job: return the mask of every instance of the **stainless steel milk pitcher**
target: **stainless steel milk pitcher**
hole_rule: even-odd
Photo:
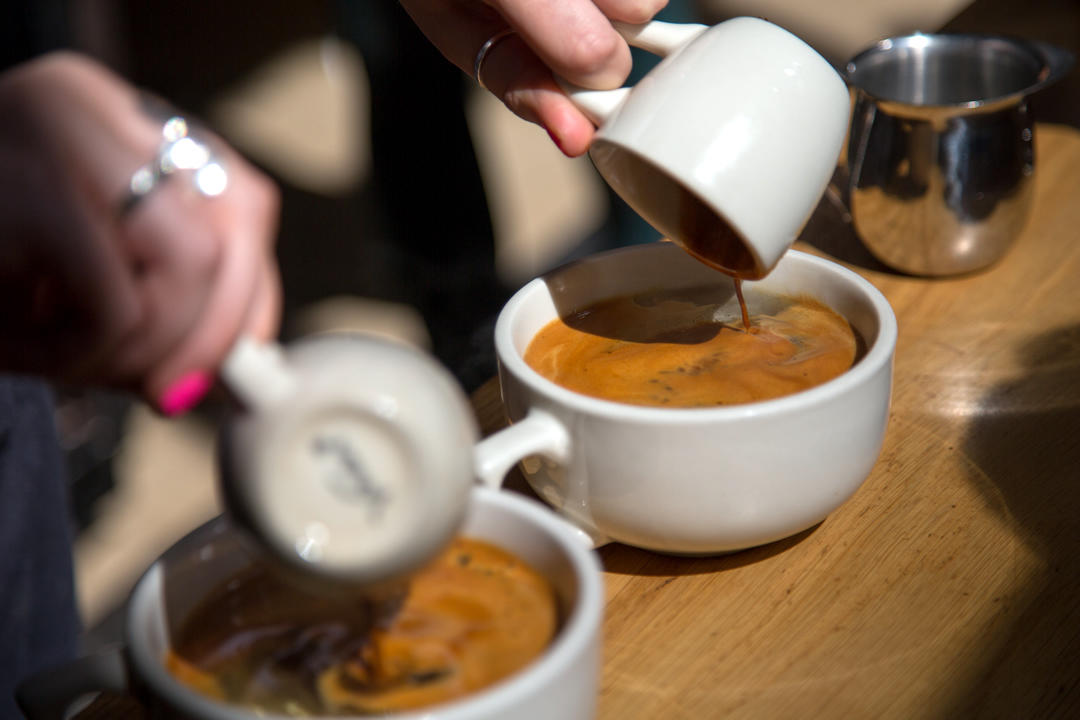
[[[982,270],[1003,256],[1019,233],[1029,213],[1034,167],[1034,126],[1027,100],[1031,93],[1059,79],[1072,65],[1072,54],[1051,45],[999,36],[920,33],[881,41],[848,61],[844,73],[853,93],[853,109],[846,156],[848,167],[847,199],[855,230],[874,256],[897,270],[932,277]]]

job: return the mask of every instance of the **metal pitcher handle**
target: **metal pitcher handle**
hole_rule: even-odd
[[[1046,67],[1046,76],[1042,78],[1028,91],[1029,93],[1037,91],[1055,83],[1071,70],[1075,62],[1075,56],[1069,51],[1057,45],[1040,41],[1029,41],[1030,45],[1042,56]]]

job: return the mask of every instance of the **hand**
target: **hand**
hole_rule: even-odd
[[[631,68],[630,48],[609,24],[613,20],[644,24],[666,5],[668,0],[485,0],[399,0],[423,32],[448,59],[471,76],[476,55],[487,39],[508,26],[517,32],[490,49],[483,67],[483,83],[518,116],[544,127],[560,150],[572,157],[585,153],[595,132],[592,123],[566,98],[553,78],[553,73],[578,86],[596,89],[617,88],[627,77]]]
[[[20,65],[0,77],[0,369],[41,375],[67,382],[133,389],[167,412],[183,410],[206,390],[227,351],[242,332],[263,339],[274,336],[280,316],[280,289],[273,252],[279,198],[274,185],[217,138],[207,139],[228,171],[228,186],[218,198],[200,195],[182,171],[164,181],[127,213],[120,210],[134,171],[154,158],[161,144],[163,119],[148,117],[134,88],[97,63],[73,53],[56,53]]]

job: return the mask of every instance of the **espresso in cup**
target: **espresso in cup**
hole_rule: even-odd
[[[509,426],[476,445],[477,473],[487,485],[497,486],[511,468],[518,466],[537,495],[582,530],[595,545],[613,541],[661,552],[711,554],[748,548],[791,536],[820,522],[858,489],[878,458],[887,424],[897,323],[887,301],[868,280],[829,260],[789,250],[765,279],[743,283],[754,316],[781,314],[783,303],[809,298],[835,311],[850,325],[856,340],[855,360],[840,376],[808,389],[761,402],[709,407],[657,407],[601,400],[569,389],[543,376],[525,360],[529,345],[548,324],[614,298],[632,297],[640,302],[692,298],[708,287],[714,304],[730,304],[729,322],[741,328],[730,280],[671,243],[653,243],[622,248],[569,263],[528,283],[505,304],[494,329],[501,390]]]
[[[356,597],[309,594],[263,565],[250,566],[229,578],[206,597],[181,626],[165,662],[170,672],[185,685],[215,700],[236,704],[257,712],[293,715],[378,715],[432,706],[474,693],[519,670],[542,654],[556,633],[558,621],[556,594],[548,581],[522,559],[488,541],[460,537],[412,579],[401,605],[387,618],[375,617],[369,604]]]
[[[714,407],[766,400],[805,390],[841,375],[856,361],[860,344],[847,320],[817,299],[751,291],[744,302],[740,291],[735,302],[722,279],[718,284],[674,290],[651,291],[601,300],[546,324],[533,338],[524,352],[525,362],[540,374],[566,388],[589,396],[631,404],[664,407]]]

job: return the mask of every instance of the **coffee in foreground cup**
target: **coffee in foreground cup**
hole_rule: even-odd
[[[556,634],[558,619],[556,597],[548,580],[518,557],[486,541],[460,537],[410,581],[408,590],[389,618],[375,617],[374,609],[358,595],[314,593],[289,582],[267,565],[255,564],[231,576],[209,594],[180,627],[165,661],[169,671],[181,682],[213,700],[236,704],[254,712],[309,716],[338,715],[378,715],[431,707],[478,691],[519,670],[542,653]]]
[[[490,687],[435,707],[393,715],[402,720],[504,720],[595,719],[600,657],[599,650],[604,601],[603,583],[598,558],[581,543],[577,532],[544,508],[518,494],[473,487],[461,535],[490,543],[511,553],[539,572],[550,585],[557,603],[558,623],[556,637],[538,658]],[[17,695],[20,708],[29,720],[48,720],[75,715],[88,692],[99,690],[135,698],[142,706],[146,717],[169,719],[257,720],[263,716],[238,706],[214,701],[180,683],[164,664],[177,632],[211,590],[252,563],[245,540],[225,518],[218,517],[184,538],[163,554],[138,581],[125,607],[125,644],[109,646],[50,671],[42,672],[20,684]]]

